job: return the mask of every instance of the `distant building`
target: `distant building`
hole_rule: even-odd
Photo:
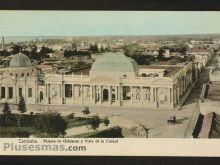
[[[170,58],[170,50],[168,49],[164,49],[164,53],[163,54],[165,58]]]
[[[188,56],[192,55],[196,57],[195,58],[194,61],[199,63],[200,65],[200,67],[205,67],[207,63],[211,60],[213,53],[213,51],[209,49],[199,48],[191,48],[187,50],[186,55]]]

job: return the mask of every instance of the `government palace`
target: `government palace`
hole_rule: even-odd
[[[91,106],[114,107],[137,107],[157,109],[171,109],[177,107],[183,100],[185,95],[191,88],[195,80],[193,74],[196,75],[192,62],[180,65],[139,65],[132,59],[126,56],[121,52],[115,53],[109,52],[100,57],[93,63],[91,68],[80,73],[65,74],[49,73],[42,74],[41,71],[31,64],[29,57],[20,52],[12,57],[9,67],[1,68],[0,71],[0,103],[6,102],[16,104],[21,96],[24,97],[26,104],[59,105],[74,105]]]

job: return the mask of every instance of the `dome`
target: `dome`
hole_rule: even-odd
[[[10,62],[10,67],[27,67],[31,66],[31,63],[29,57],[24,54],[20,52],[20,53],[17,54],[13,56]]]
[[[127,57],[121,52],[119,53],[106,53],[101,57],[96,60],[93,64],[91,70],[91,72],[121,72],[126,73],[130,72],[134,73],[135,72],[137,68],[137,64],[136,61],[131,58]]]

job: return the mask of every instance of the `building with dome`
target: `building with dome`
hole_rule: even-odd
[[[32,66],[28,57],[21,53],[14,55],[10,63],[10,67],[4,68],[0,70],[0,102],[18,103],[19,97],[23,96],[27,104],[62,105],[64,104],[71,105],[93,106],[114,107],[140,107],[156,109],[171,109],[182,103],[188,91],[191,90],[193,83],[192,74],[192,66],[191,62],[186,65],[163,65],[151,66],[139,65],[132,59],[126,56],[122,53],[110,53],[105,53],[105,54],[94,62],[90,70],[73,73],[72,75],[54,74],[41,74],[36,68]]]

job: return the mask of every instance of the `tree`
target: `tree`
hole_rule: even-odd
[[[103,44],[100,49],[100,52],[104,52],[105,50],[103,46]]]
[[[20,121],[23,117],[23,115],[21,115],[27,111],[25,102],[24,97],[20,97],[18,105],[18,111],[22,114],[17,114],[15,115],[18,123],[18,127],[20,127],[21,126]]]
[[[40,50],[39,55],[41,58],[45,58],[47,54],[54,52],[53,51],[53,50],[47,47],[46,47],[43,45]]]
[[[8,103],[6,101],[3,105],[3,113],[5,117],[5,121],[6,125],[8,121],[8,118],[11,114],[11,110]]]
[[[97,53],[98,51],[98,45],[95,43],[93,46],[91,43],[89,50],[93,53]]]
[[[87,106],[84,107],[86,108],[82,111],[85,116],[86,114],[88,119],[88,116],[90,113],[89,107]]]
[[[108,118],[109,117],[105,117],[103,120],[103,121],[106,127],[107,126],[108,126],[110,122]]]
[[[62,117],[60,113],[56,112],[49,111],[42,114],[38,117],[36,118],[34,126],[36,130],[38,130],[42,132],[48,137],[48,136],[57,137],[63,137],[65,135],[65,131],[67,128],[67,124],[68,124],[66,120]]]
[[[11,50],[11,54],[16,54],[20,52],[22,48],[23,47],[17,44],[15,44],[11,46],[12,52]]]
[[[25,113],[27,111],[25,102],[24,97],[20,97],[18,107],[18,111],[21,113]]]
[[[98,115],[94,115],[91,119],[89,123],[90,123],[91,127],[94,131],[98,128],[99,128],[100,122],[101,122],[99,116]]]

